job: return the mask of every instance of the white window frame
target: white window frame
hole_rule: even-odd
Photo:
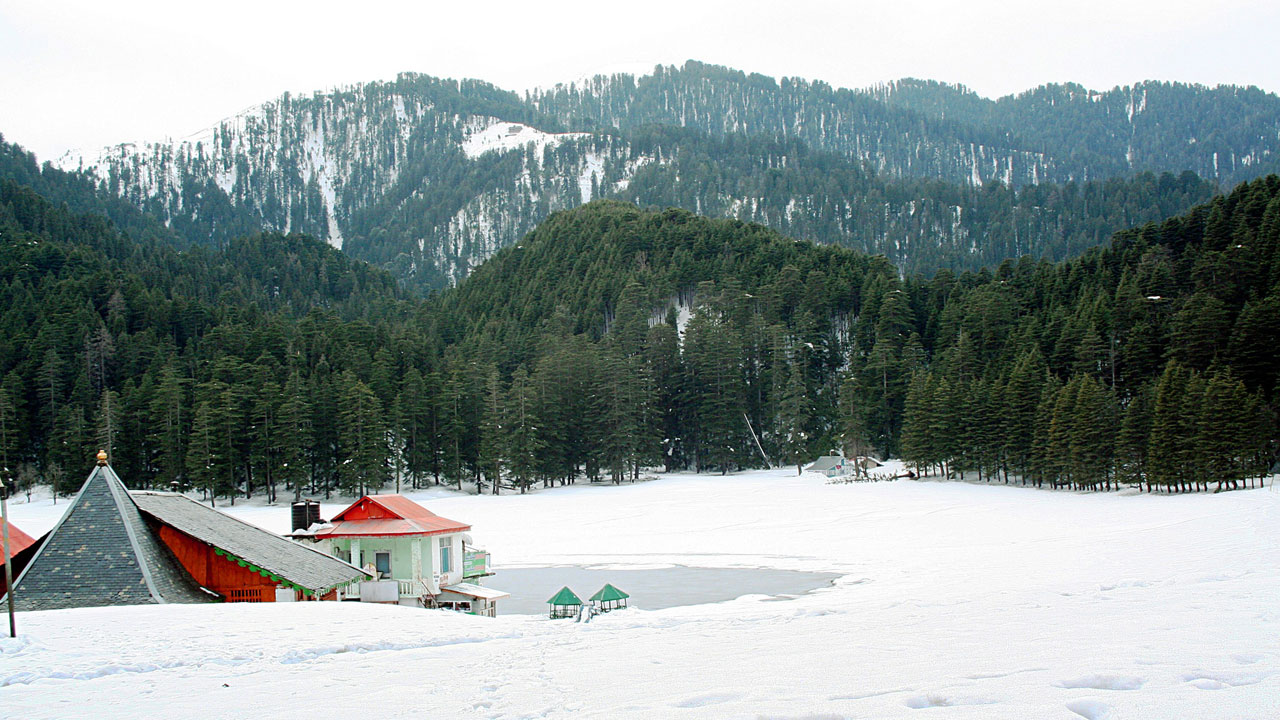
[[[443,536],[438,539],[439,551],[439,561],[440,573],[443,575],[452,571],[452,536]]]

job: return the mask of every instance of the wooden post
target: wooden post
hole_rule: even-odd
[[[16,633],[13,580],[9,533],[9,525],[7,517],[8,467],[3,467],[3,473],[0,477],[0,526],[2,526],[2,540],[8,614],[11,637],[16,638]]]

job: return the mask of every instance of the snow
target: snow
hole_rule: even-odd
[[[761,568],[835,573],[834,585],[785,600],[754,593],[720,603],[615,611],[581,623],[510,614],[491,619],[409,608],[346,603],[123,607],[20,613],[18,639],[0,638],[0,716],[25,718],[280,717],[316,709],[333,716],[541,718],[877,717],[1016,718],[1275,718],[1280,688],[1280,494],[1270,488],[1215,494],[1070,493],[981,484],[908,481],[836,484],[789,469],[722,475],[671,474],[633,485],[580,485],[519,495],[472,496],[439,489],[409,494],[434,512],[472,524],[476,543],[492,552],[497,574],[485,584],[502,590],[502,568],[551,566]],[[47,530],[67,504],[38,500],[9,505],[17,524],[33,534]],[[287,528],[289,505],[263,506],[255,500],[226,510],[275,531]],[[336,500],[321,507],[326,518],[347,503]]]
[[[584,205],[593,199],[593,181],[598,188],[604,178],[604,160],[598,153],[590,152],[585,155],[583,166],[578,179],[581,201]]]
[[[520,149],[531,143],[535,145],[537,151],[540,155],[546,147],[557,145],[568,140],[589,137],[589,133],[547,133],[520,123],[502,121],[495,118],[477,118],[471,119],[466,128],[467,136],[462,146],[467,158],[476,158],[488,152],[505,152],[516,149]]]

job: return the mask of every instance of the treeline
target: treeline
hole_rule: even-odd
[[[96,447],[110,447],[114,466],[133,487],[198,488],[213,496],[361,491],[433,483],[498,490],[590,478],[624,481],[651,465],[721,472],[807,458],[830,449],[900,455],[917,465],[1060,486],[1228,487],[1257,472],[1275,456],[1277,360],[1271,346],[1280,334],[1280,177],[1242,186],[1183,217],[1121,233],[1110,247],[1058,264],[1024,258],[988,271],[902,279],[886,259],[790,239],[757,225],[605,200],[553,215],[515,247],[502,251],[457,288],[422,301],[405,294],[391,277],[308,237],[267,233],[235,240],[225,249],[175,251],[160,239],[131,239],[99,216],[73,213],[12,182],[0,183],[0,456],[20,482],[74,490]]]
[[[1280,323],[1280,180],[1273,176],[1241,186],[1182,217],[1120,233],[1110,248],[1091,251],[1076,260],[1056,265],[1005,262],[994,274],[942,276],[910,288],[931,361],[926,367],[903,361],[894,377],[905,402],[900,456],[919,467],[976,472],[980,478],[1059,486],[1112,488],[1125,484],[1170,491],[1230,487],[1268,473],[1278,451],[1275,409],[1279,363],[1274,350]]]

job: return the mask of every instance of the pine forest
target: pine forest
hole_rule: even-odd
[[[22,488],[48,484],[65,494],[79,486],[85,461],[97,447],[108,448],[119,474],[137,488],[198,490],[211,500],[444,485],[493,493],[582,480],[628,482],[650,467],[718,472],[803,461],[831,449],[902,457],[919,471],[1053,487],[1183,492],[1242,487],[1268,471],[1277,449],[1275,338],[1280,336],[1280,180],[1271,174],[1219,195],[1195,175],[1151,175],[1080,185],[990,183],[937,189],[936,195],[1022,228],[1044,221],[1091,240],[1064,247],[1058,260],[1033,247],[1001,248],[968,268],[896,266],[890,257],[786,236],[763,224],[708,217],[675,207],[649,209],[637,187],[663,188],[662,205],[695,206],[716,194],[686,184],[692,156],[636,172],[629,195],[554,209],[516,242],[473,265],[454,287],[422,294],[422,286],[303,233],[267,231],[247,220],[216,243],[194,242],[178,220],[123,201],[83,174],[39,166],[16,146],[5,145],[0,189],[0,272],[4,276],[0,344],[0,452]],[[762,179],[815,196],[864,197],[853,187],[882,175],[828,168],[824,158],[789,148],[782,155],[815,159],[755,173],[736,172],[783,137],[696,164],[725,187]],[[884,89],[889,107],[924,108],[951,89],[916,86]],[[564,93],[534,103],[565,124],[587,112],[587,103]],[[808,210],[793,226],[839,222]],[[1012,111],[974,103],[974,119]],[[608,107],[597,107],[592,122],[609,124]]]

